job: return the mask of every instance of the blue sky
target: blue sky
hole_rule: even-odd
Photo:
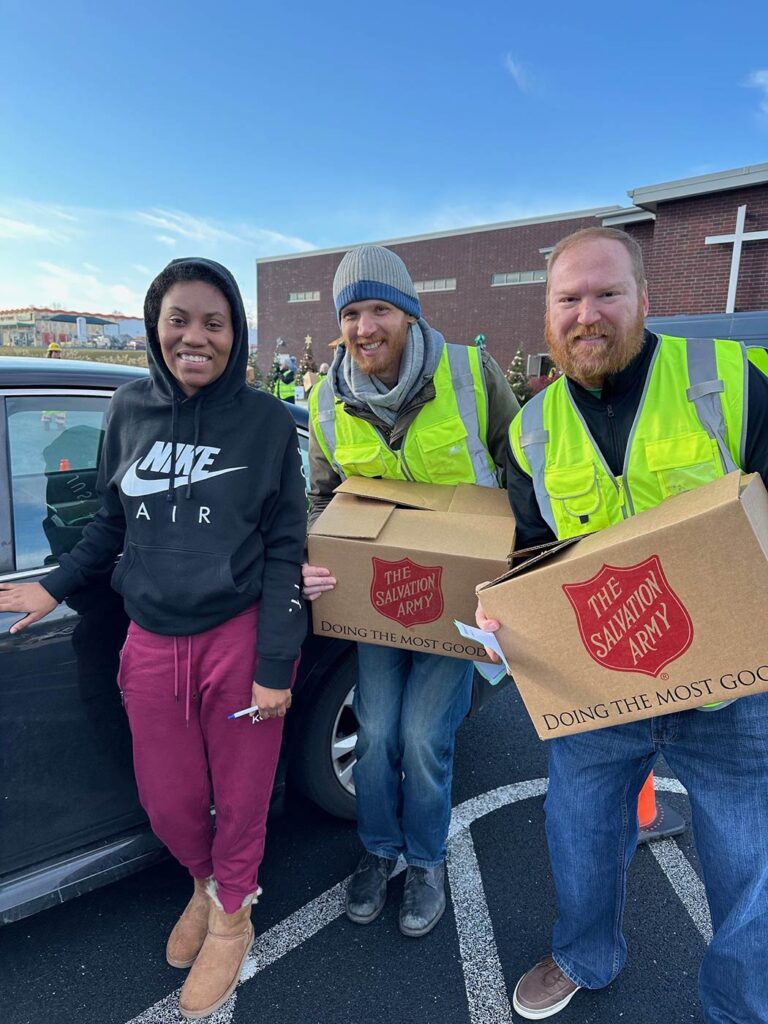
[[[0,0],[3,48],[0,88],[0,308],[33,304],[138,314],[148,282],[172,257],[198,254],[221,260],[235,272],[250,311],[255,310],[255,258],[630,201],[629,188],[768,161],[768,2],[740,0],[730,5],[667,1],[636,4],[485,0],[372,4],[326,0],[298,3],[89,0]]]

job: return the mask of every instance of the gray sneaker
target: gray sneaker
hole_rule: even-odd
[[[387,893],[387,883],[396,865],[396,861],[375,855],[365,850],[348,884],[345,900],[345,911],[348,918],[357,924],[368,924],[377,918],[385,906]]]
[[[433,929],[443,915],[446,904],[444,872],[444,863],[430,869],[410,865],[407,870],[402,903],[399,918],[399,928],[402,933],[410,937],[419,937],[427,934]]]
[[[565,1008],[572,998],[580,988],[563,973],[550,955],[539,962],[519,980],[513,994],[513,1005],[516,1012],[526,1019],[539,1020],[553,1016]]]

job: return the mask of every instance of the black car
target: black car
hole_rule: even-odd
[[[52,614],[15,637],[7,632],[19,615],[0,612],[0,747],[3,767],[0,783],[0,923],[8,923],[111,882],[154,861],[165,853],[139,804],[132,771],[130,737],[116,682],[118,655],[128,626],[121,599],[111,588],[108,575],[59,606]],[[115,388],[147,371],[113,364],[0,357],[0,582],[40,580],[77,541],[100,505],[95,488],[107,407]],[[310,630],[304,643],[275,791],[278,803],[289,779],[327,812],[350,819],[355,813],[352,773],[357,724],[351,708],[357,668],[354,643],[312,635]],[[292,405],[305,467],[308,438],[306,407]],[[473,711],[494,691],[477,673]]]

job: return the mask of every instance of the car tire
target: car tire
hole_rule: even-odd
[[[354,790],[351,778],[357,723],[351,708],[351,699],[357,679],[357,657],[354,648],[333,665],[331,669],[315,683],[310,694],[302,695],[301,709],[291,755],[290,776],[292,781],[304,794],[325,811],[340,818],[352,819],[356,817]]]

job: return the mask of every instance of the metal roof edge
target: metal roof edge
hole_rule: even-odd
[[[602,226],[607,227],[630,223],[635,223],[645,221],[655,221],[656,214],[648,210],[637,207],[628,207],[617,214],[609,215],[602,219]]]
[[[502,222],[473,226],[398,238],[382,240],[370,243],[360,242],[354,244],[281,255],[256,258],[256,265],[273,262],[325,255],[339,252],[344,253],[361,244],[375,244],[389,246],[406,244],[438,238],[444,238],[511,228],[591,217],[598,218],[625,209],[618,205],[614,205]]]
[[[763,163],[647,186],[639,187],[626,192],[636,206],[652,209],[656,203],[743,187],[751,187],[768,182],[768,163]]]

